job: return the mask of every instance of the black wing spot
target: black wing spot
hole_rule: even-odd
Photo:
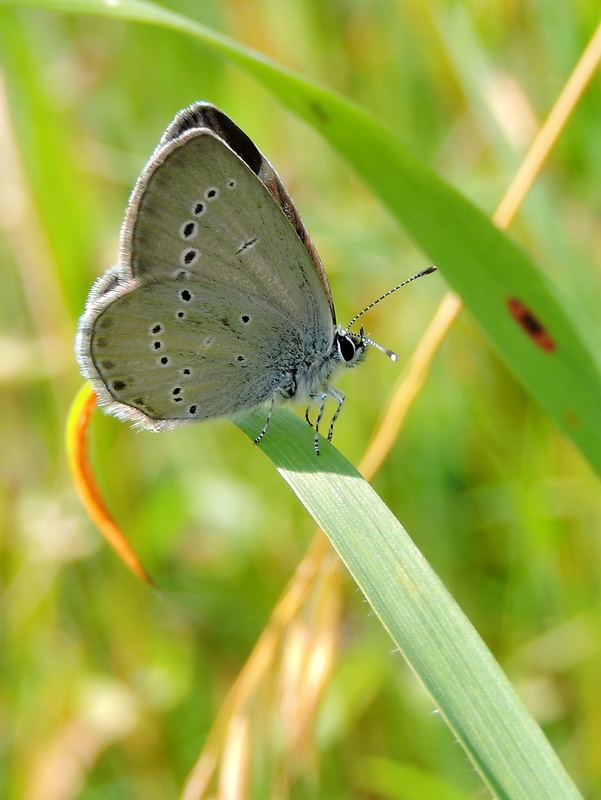
[[[188,376],[191,374],[191,370],[188,368],[183,368],[181,371],[182,375]]]
[[[251,318],[249,315],[245,314],[242,314],[240,318],[243,324],[248,324],[251,322]]]
[[[172,390],[172,394],[175,395],[179,395],[181,392],[181,387],[176,387]]]
[[[254,246],[258,240],[258,238],[254,237],[241,245],[235,253],[239,254],[245,250]]]
[[[180,230],[180,234],[182,238],[187,240],[193,238],[196,234],[196,224],[194,221],[190,221],[185,223]]]
[[[186,251],[182,251],[180,258],[185,266],[189,266],[195,262],[198,258],[199,253],[198,250],[191,249]]]
[[[185,318],[185,312],[183,311],[178,311],[176,315],[179,319],[181,319]]]
[[[204,203],[200,202],[196,202],[192,207],[192,213],[196,216],[200,216],[204,213],[206,209]]]
[[[117,391],[121,391],[126,388],[126,384],[124,381],[120,380],[115,380],[112,385],[114,390]]]
[[[192,405],[191,407],[190,405],[189,412],[191,414],[195,414],[197,411],[197,407],[196,405]]]
[[[169,362],[169,360],[167,356],[163,356],[162,358],[161,356],[160,363],[161,365],[166,366]]]
[[[162,324],[158,323],[151,327],[150,332],[150,333],[155,334],[159,334],[162,330]]]
[[[213,187],[210,187],[205,193],[205,199],[208,200],[212,200],[216,198],[217,198],[219,193],[217,188]]]
[[[161,349],[162,345],[162,343],[158,340],[153,343],[153,347],[156,351],[157,350]]]
[[[182,300],[186,302],[190,302],[193,298],[192,294],[189,290],[185,289],[180,292],[180,296]]]

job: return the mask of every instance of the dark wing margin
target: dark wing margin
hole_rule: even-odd
[[[258,177],[285,214],[308,252],[325,289],[334,324],[337,324],[330,286],[322,262],[303,222],[290,196],[274,168],[252,141],[225,113],[211,103],[200,101],[179,112],[165,132],[158,147],[162,147],[190,130],[206,127],[226,143]]]

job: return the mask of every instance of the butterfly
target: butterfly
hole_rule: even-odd
[[[225,113],[210,103],[197,102],[176,115],[137,181],[130,198],[121,232],[118,263],[93,285],[76,336],[76,354],[82,373],[90,380],[104,410],[139,426],[158,431],[189,421],[231,416],[264,404],[267,419],[255,443],[266,434],[274,406],[279,401],[305,402],[307,422],[315,428],[315,452],[319,454],[319,429],[328,396],[338,403],[328,427],[329,441],[346,396],[330,382],[337,369],[357,366],[372,345],[396,360],[395,354],[349,328],[375,302],[359,313],[346,328],[337,325],[331,292],[324,268],[296,208],[274,169],[244,132]],[[317,407],[314,422],[309,419],[312,406]]]

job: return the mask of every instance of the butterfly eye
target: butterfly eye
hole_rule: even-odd
[[[337,342],[338,350],[341,357],[347,364],[354,359],[356,351],[356,346],[354,341],[347,335],[343,334],[338,337]]]

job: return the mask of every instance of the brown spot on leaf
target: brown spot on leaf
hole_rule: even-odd
[[[509,298],[507,302],[508,308],[512,316],[534,343],[540,348],[548,352],[553,352],[556,348],[556,344],[544,326],[533,312],[519,300],[515,298]]]
[[[572,428],[580,428],[580,421],[576,414],[571,411],[564,411],[564,418],[567,424]]]

